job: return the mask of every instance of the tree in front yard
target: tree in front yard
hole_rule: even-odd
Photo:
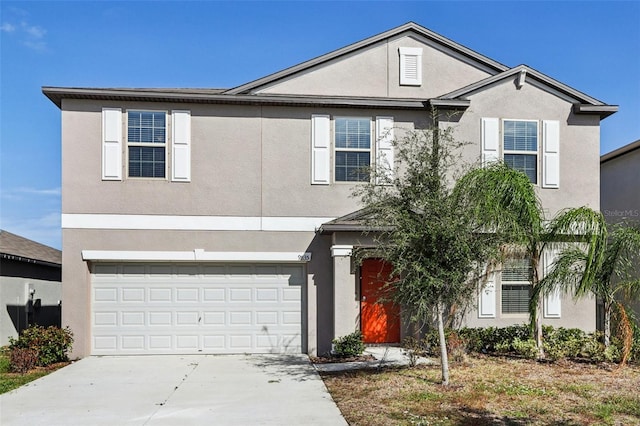
[[[484,272],[487,260],[498,257],[499,236],[484,231],[473,218],[475,208],[463,197],[457,197],[453,179],[460,171],[460,151],[464,144],[455,140],[451,129],[444,130],[435,126],[431,129],[408,132],[406,136],[392,142],[396,155],[396,163],[388,169],[371,170],[372,181],[356,189],[355,195],[359,196],[368,212],[368,226],[376,231],[376,255],[393,265],[392,279],[388,284],[395,303],[399,304],[414,323],[425,324],[437,323],[441,352],[442,384],[449,385],[448,355],[444,331],[445,316],[450,307],[467,303],[475,297],[479,280]]]
[[[586,268],[579,270],[563,263],[555,263],[556,274],[565,275],[575,271],[578,280],[586,279],[595,273],[592,265],[597,264],[602,256],[603,219],[601,214],[587,207],[570,208],[562,211],[552,219],[546,218],[542,205],[528,177],[524,173],[497,162],[484,167],[475,169],[464,175],[458,182],[457,188],[467,204],[475,206],[475,215],[473,219],[485,229],[498,234],[499,240],[505,242],[504,249],[505,255],[520,257],[528,260],[532,274],[530,278],[532,289],[532,296],[529,306],[529,316],[540,358],[544,357],[542,338],[541,307],[541,295],[551,293],[547,284],[543,287],[543,257],[544,253],[559,245],[581,248]]]
[[[618,224],[613,226],[612,232],[608,232],[604,218],[600,213],[599,222],[599,231],[593,235],[594,244],[587,246],[583,244],[573,245],[560,253],[552,270],[533,293],[532,300],[537,300],[543,295],[558,290],[572,294],[577,298],[593,295],[603,301],[604,313],[604,342],[606,347],[610,346],[611,328],[611,318],[614,311],[618,312],[623,327],[630,329],[627,310],[630,302],[640,300],[640,239],[640,224]],[[598,255],[593,255],[588,251],[592,246]],[[628,354],[630,348],[626,346],[624,351]]]

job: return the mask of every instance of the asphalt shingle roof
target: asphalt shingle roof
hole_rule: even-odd
[[[56,249],[8,232],[4,230],[0,230],[0,255],[9,255],[27,259],[50,263],[60,265],[62,258],[62,252]]]

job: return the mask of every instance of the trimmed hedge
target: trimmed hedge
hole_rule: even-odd
[[[448,345],[456,341],[454,349],[459,350],[461,341],[468,352],[502,355],[506,354],[533,359],[537,357],[537,350],[528,325],[522,324],[501,328],[494,327],[482,328],[462,328],[458,330],[447,330],[446,334]],[[584,359],[596,362],[620,362],[622,354],[622,343],[619,338],[613,337],[609,348],[604,347],[602,332],[597,332],[588,334],[579,329],[556,328],[549,326],[543,326],[543,344],[546,358],[553,361],[563,359]],[[418,348],[426,354],[432,356],[439,356],[439,341],[437,331],[432,329],[420,342],[412,341],[410,345],[413,349]],[[633,362],[640,362],[640,328],[633,323],[633,344],[628,361]]]

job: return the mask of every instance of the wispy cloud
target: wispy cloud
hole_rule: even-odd
[[[3,188],[2,194],[2,198],[11,199],[15,199],[27,197],[38,196],[46,196],[59,197],[61,194],[61,187],[52,188],[48,188],[40,189],[42,188],[20,187],[15,188]]]
[[[2,220],[1,226],[4,230],[58,249],[61,249],[61,216],[60,212],[44,212],[41,216],[33,218],[23,218],[19,219],[13,218],[7,218]]]
[[[10,11],[13,16],[13,21],[10,19],[0,24],[0,31],[15,38],[18,42],[32,50],[39,52],[44,52],[48,51],[48,46],[45,37],[47,33],[46,29],[38,25],[33,24],[27,20],[28,14],[25,10],[11,7]]]
[[[16,26],[5,22],[0,25],[0,31],[10,33],[14,32],[16,30]]]

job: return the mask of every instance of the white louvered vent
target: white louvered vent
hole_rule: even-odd
[[[400,85],[405,85],[418,86],[422,85],[422,48],[414,48],[403,47],[399,48],[400,60]]]

